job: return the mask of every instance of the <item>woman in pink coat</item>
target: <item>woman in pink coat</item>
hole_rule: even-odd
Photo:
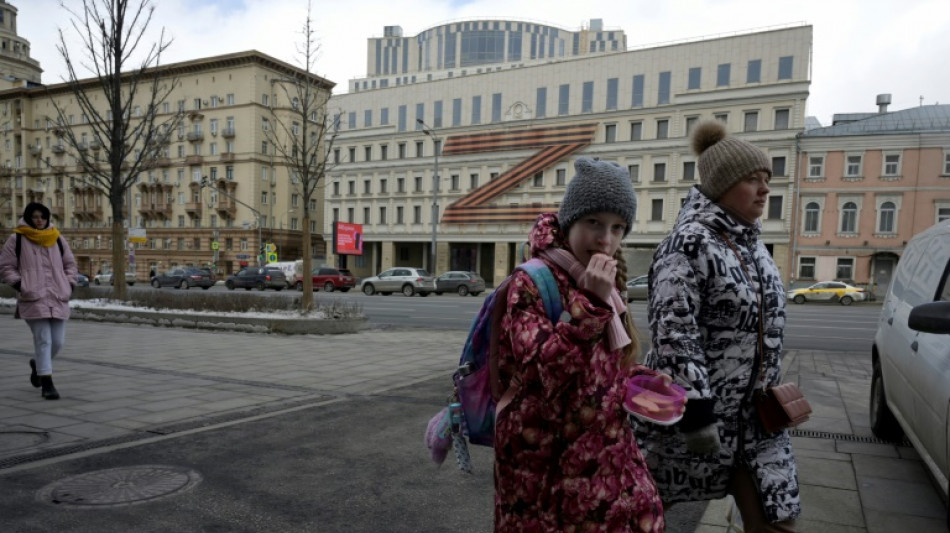
[[[531,253],[546,263],[557,282],[564,311],[555,324],[548,318],[537,288],[527,273],[517,270],[510,281],[498,352],[500,374],[505,388],[515,384],[514,398],[497,413],[494,439],[495,457],[495,532],[631,533],[664,531],[662,501],[634,438],[623,405],[626,379],[634,375],[654,373],[635,363],[640,347],[620,287],[625,287],[625,264],[619,247],[634,221],[636,198],[626,169],[615,164],[581,157],[574,163],[577,174],[569,184],[558,214],[541,214],[530,235]]]
[[[36,388],[42,387],[42,397],[49,400],[60,399],[52,380],[52,360],[63,346],[65,338],[65,325],[70,313],[68,301],[77,282],[77,270],[74,257],[65,239],[61,238],[59,231],[50,225],[50,210],[42,204],[30,203],[26,207],[14,233],[7,240],[0,255],[0,278],[17,291],[17,317],[25,319],[33,334],[35,358],[30,360],[31,373],[30,382]]]

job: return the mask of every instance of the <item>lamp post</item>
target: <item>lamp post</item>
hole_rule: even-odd
[[[262,228],[264,221],[264,215],[259,211],[253,207],[245,203],[223,190],[217,190],[218,194],[222,194],[227,197],[251,210],[258,218],[258,227],[259,245],[258,266],[263,266],[265,253],[262,237]],[[201,188],[205,188],[211,186],[207,177],[203,175],[200,184]]]
[[[432,216],[432,231],[430,249],[430,256],[429,267],[432,275],[436,275],[436,253],[437,231],[439,211],[438,206],[439,174],[439,153],[441,149],[441,139],[421,118],[416,121],[422,128],[423,133],[431,138],[434,143],[434,162],[433,185]]]

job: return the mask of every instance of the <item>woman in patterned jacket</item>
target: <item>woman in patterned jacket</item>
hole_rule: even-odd
[[[720,122],[699,124],[692,138],[692,149],[699,155],[700,185],[691,189],[672,232],[657,248],[649,274],[649,317],[653,346],[647,357],[646,366],[671,375],[675,382],[688,390],[689,403],[681,422],[669,428],[646,424],[637,427],[651,469],[665,503],[714,499],[733,494],[747,533],[763,531],[793,532],[800,507],[797,471],[787,431],[771,434],[764,430],[751,403],[752,390],[779,384],[785,314],[785,295],[778,270],[764,244],[758,238],[761,228],[758,218],[763,214],[772,169],[765,153],[748,143],[728,135]],[[764,348],[759,354],[760,302]],[[764,379],[760,379],[760,368],[764,368]]]
[[[659,532],[665,529],[661,502],[622,408],[624,379],[637,373],[655,373],[634,363],[639,350],[633,326],[618,288],[625,286],[625,265],[619,251],[622,238],[629,232],[637,204],[628,173],[617,164],[581,158],[575,162],[576,176],[570,183],[558,213],[541,215],[530,235],[531,254],[542,259],[553,272],[565,310],[555,324],[547,317],[537,289],[528,274],[517,270],[510,282],[498,353],[500,372],[505,386],[515,382],[515,398],[497,414],[495,433],[495,532]]]

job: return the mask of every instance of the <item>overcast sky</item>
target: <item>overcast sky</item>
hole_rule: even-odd
[[[876,111],[875,98],[878,93],[892,93],[891,111],[921,105],[950,102],[950,0],[665,0],[588,0],[581,2],[555,2],[540,0],[313,0],[314,29],[322,49],[315,72],[339,84],[335,92],[347,92],[348,80],[366,74],[366,38],[381,36],[385,25],[401,26],[406,37],[451,20],[486,18],[516,19],[546,24],[573,31],[599,17],[606,28],[625,30],[630,48],[804,22],[813,26],[812,82],[807,112],[828,126],[834,113]],[[290,63],[299,64],[298,48],[308,0],[157,0],[152,28],[154,36],[161,27],[175,40],[161,62],[166,63],[255,49]],[[56,48],[59,28],[74,36],[68,13],[60,7],[60,0],[6,0],[19,10],[18,33],[30,41],[33,57],[42,63],[44,84],[64,81],[65,65]],[[81,7],[81,0],[65,0],[67,5]]]

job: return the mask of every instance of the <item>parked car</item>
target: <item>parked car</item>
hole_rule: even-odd
[[[388,295],[394,292],[401,292],[406,296],[411,296],[417,293],[421,296],[427,296],[436,290],[435,279],[425,269],[409,267],[397,267],[386,270],[378,275],[366,278],[360,283],[360,288],[365,295],[372,295],[376,293]]]
[[[836,302],[846,306],[851,304],[856,301],[865,301],[867,298],[867,293],[862,289],[837,281],[824,281],[812,285],[806,288],[790,290],[787,294],[787,299],[792,301],[797,304],[802,304],[807,301],[826,302]]]
[[[313,289],[318,290],[322,288],[325,292],[332,292],[337,289],[343,292],[347,292],[352,288],[356,286],[356,279],[347,271],[341,270],[331,267],[317,267],[312,270],[312,275]],[[296,290],[303,290],[303,283],[301,279],[296,282]]]
[[[302,268],[303,260],[299,259],[294,261],[288,261],[267,263],[264,267],[277,268],[284,272],[287,282],[288,287],[295,287],[298,281],[302,280]]]
[[[899,441],[905,435],[919,454],[946,498],[950,473],[950,436],[948,414],[950,406],[950,275],[950,221],[945,221],[913,237],[905,249],[884,300],[872,349],[872,374],[869,407],[872,432],[881,439]]]
[[[85,275],[81,273],[77,274],[77,286],[82,287],[87,287],[90,285],[89,278]]]
[[[186,290],[196,286],[206,290],[214,285],[216,281],[214,274],[208,269],[184,267],[178,267],[162,273],[158,273],[151,281],[151,285],[156,288],[165,287],[169,286]]]
[[[461,296],[469,295],[473,296],[477,296],[485,290],[485,280],[478,273],[470,271],[448,271],[436,278],[436,294],[440,295],[444,292],[456,292]]]
[[[248,267],[242,269],[236,274],[230,276],[225,280],[225,285],[230,291],[240,287],[249,290],[255,288],[262,291],[269,288],[280,291],[287,287],[285,274],[279,268],[261,267]]]
[[[627,302],[631,302],[635,300],[648,300],[648,275],[641,275],[626,281]]]
[[[96,285],[101,285],[105,284],[112,285],[114,280],[112,280],[113,274],[110,272],[108,273],[97,274],[93,279],[93,283]],[[126,282],[129,286],[133,286],[137,280],[135,272],[125,272]]]

